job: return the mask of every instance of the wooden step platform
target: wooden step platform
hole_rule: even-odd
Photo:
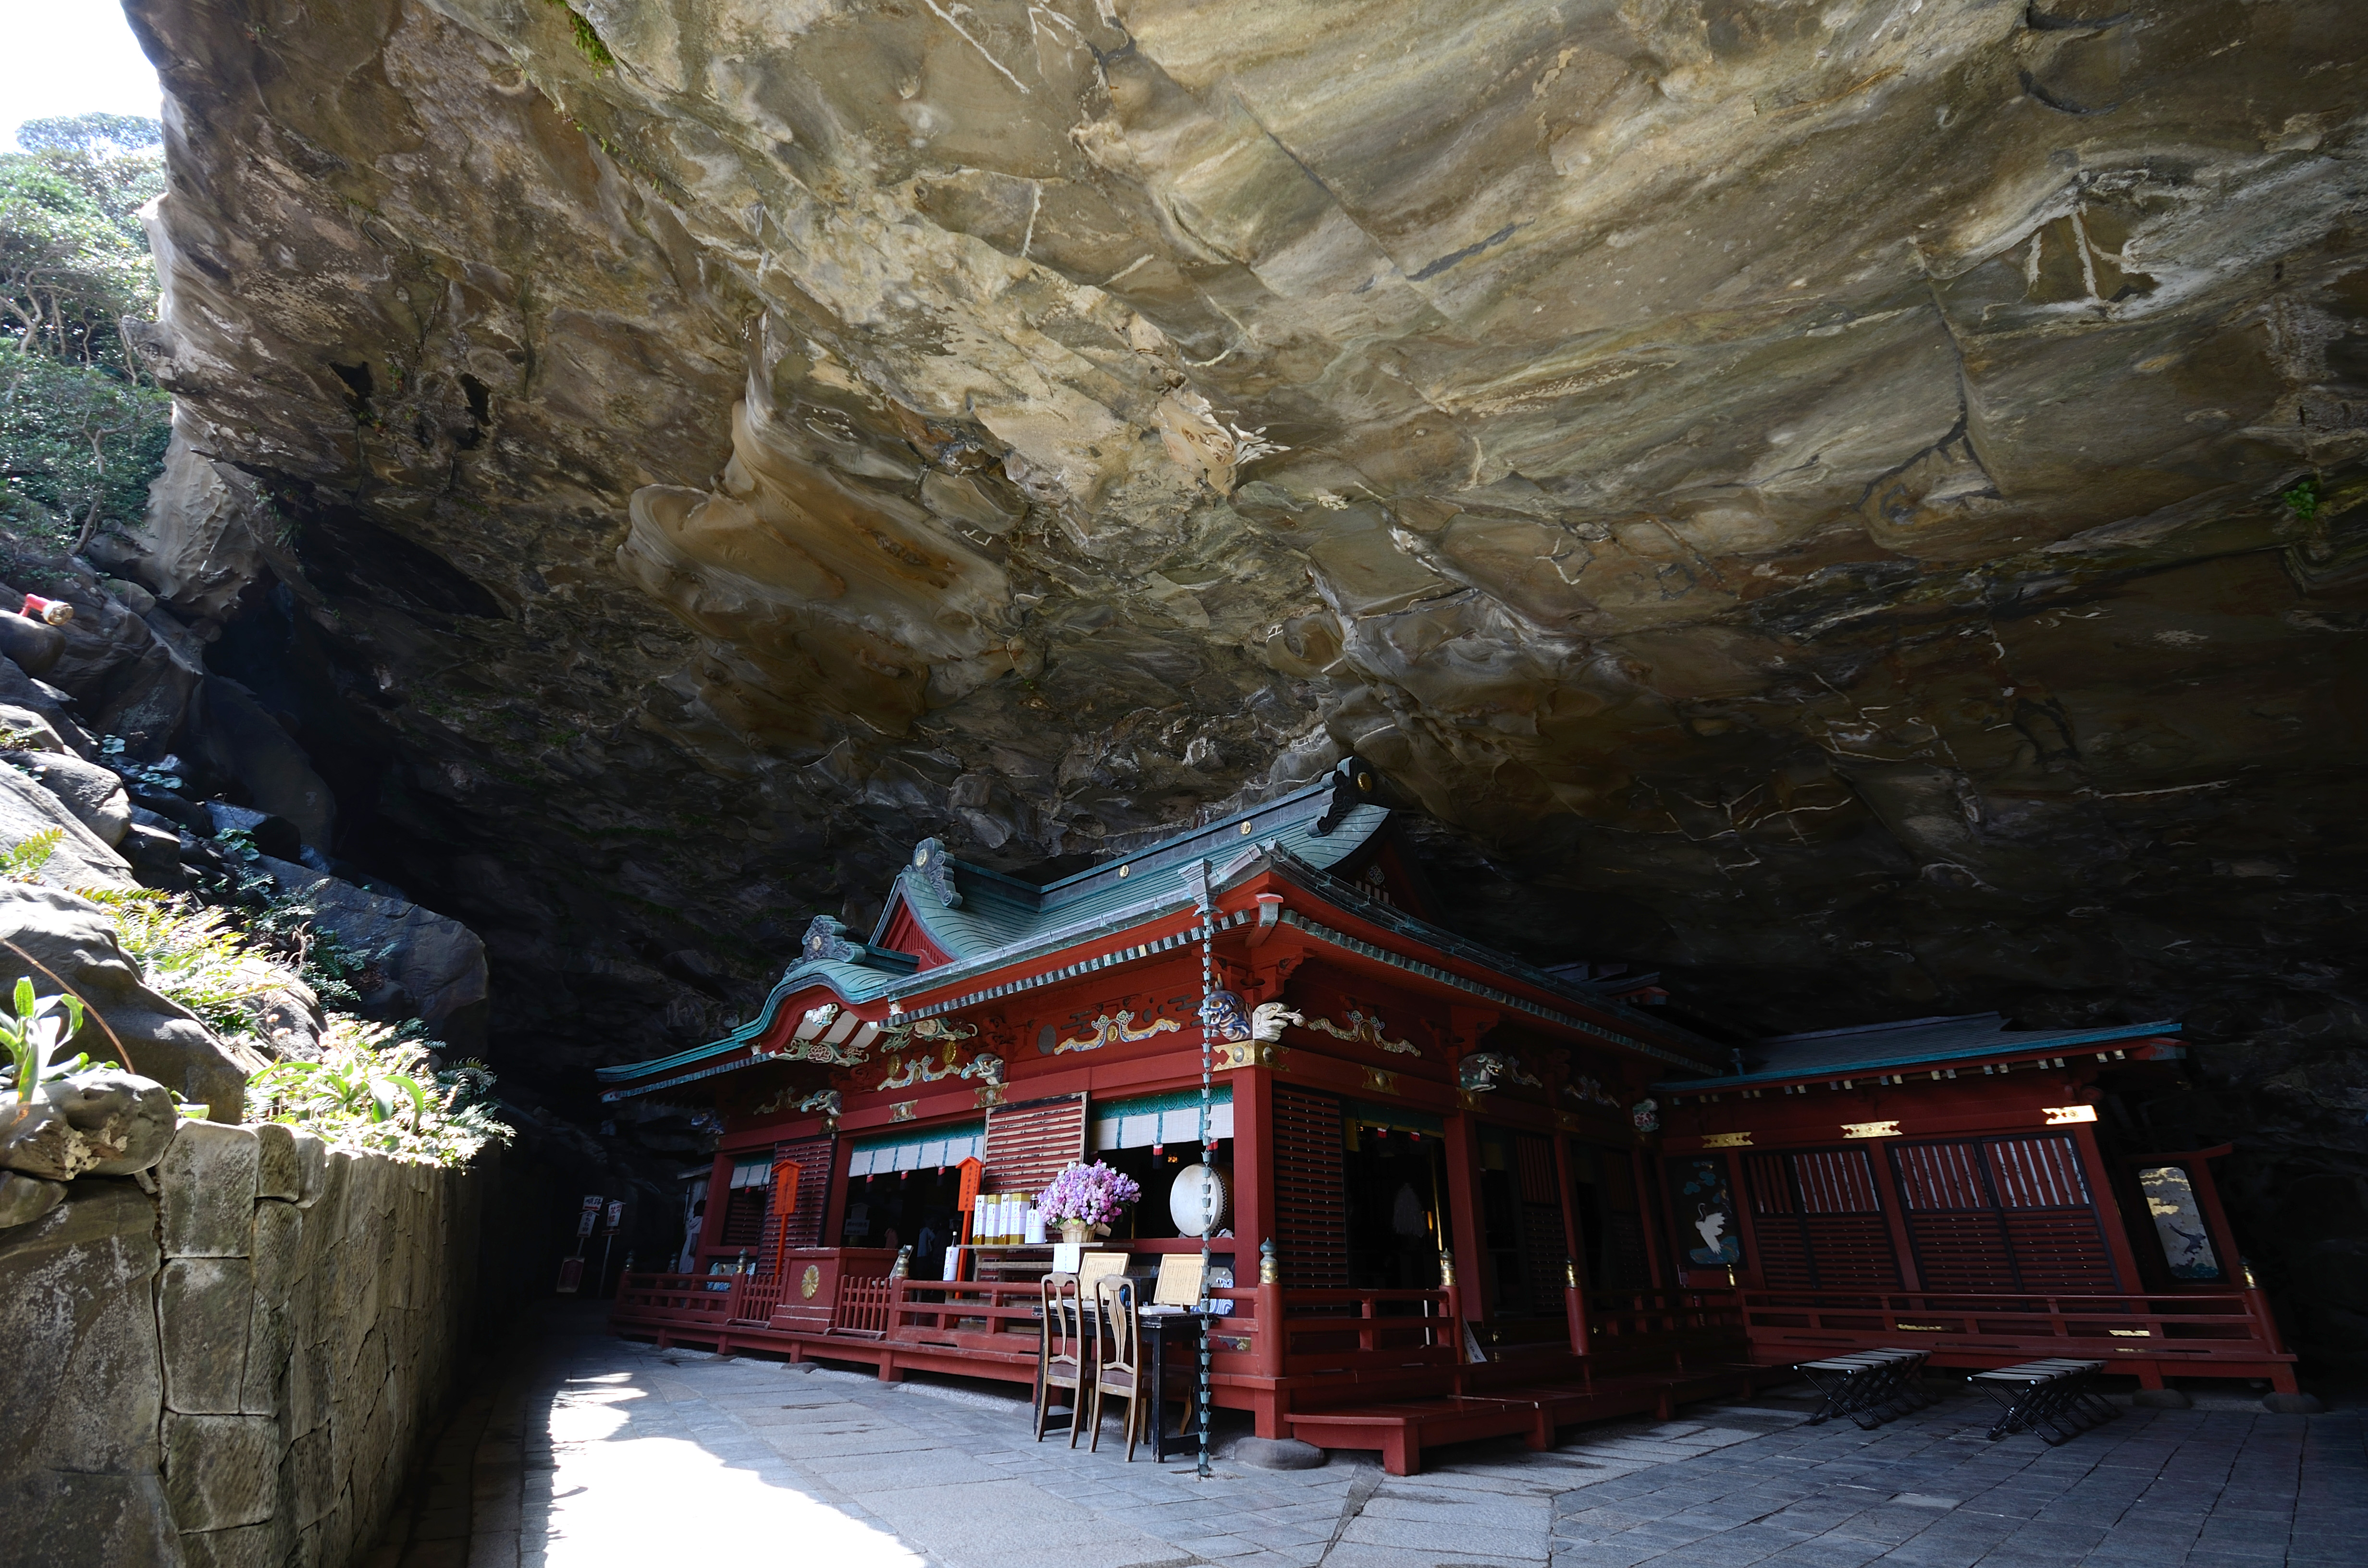
[[[1418,1471],[1424,1446],[1503,1436],[1521,1435],[1533,1449],[1551,1446],[1540,1437],[1540,1423],[1534,1407],[1523,1402],[1496,1398],[1452,1396],[1290,1415],[1288,1418],[1293,1437],[1326,1449],[1379,1449],[1387,1473],[1403,1477]]]
[[[1679,1403],[1712,1398],[1748,1396],[1758,1369],[1737,1365],[1679,1373],[1634,1375],[1579,1382],[1492,1387],[1486,1394],[1397,1401],[1294,1413],[1287,1417],[1293,1437],[1322,1448],[1379,1450],[1387,1473],[1405,1476],[1418,1472],[1426,1447],[1500,1436],[1521,1436],[1529,1449],[1543,1450],[1554,1446],[1556,1427],[1643,1414],[1671,1419]]]

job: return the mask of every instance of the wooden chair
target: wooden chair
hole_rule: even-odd
[[[1115,1274],[1097,1279],[1095,1291],[1100,1351],[1092,1381],[1091,1441],[1088,1451],[1098,1451],[1104,1393],[1117,1394],[1127,1402],[1124,1421],[1127,1463],[1142,1436],[1145,1373],[1142,1365],[1142,1336],[1137,1280]]]
[[[1035,1441],[1042,1442],[1054,1388],[1068,1390],[1071,1413],[1069,1447],[1075,1448],[1079,1415],[1083,1413],[1086,1345],[1079,1283],[1076,1274],[1054,1272],[1042,1276],[1039,1285],[1042,1324],[1034,1410]]]

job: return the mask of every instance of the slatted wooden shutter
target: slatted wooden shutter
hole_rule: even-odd
[[[990,1109],[986,1119],[984,1191],[1033,1195],[1042,1190],[1060,1170],[1083,1158],[1087,1129],[1087,1099],[1083,1094]]]
[[[761,1257],[774,1259],[782,1247],[810,1247],[821,1245],[821,1232],[834,1165],[835,1138],[821,1137],[777,1142],[772,1156],[776,1171],[786,1161],[801,1166],[794,1212],[787,1216],[787,1236],[782,1235],[784,1220],[769,1200],[771,1183],[767,1186],[768,1203],[762,1227]]]
[[[2110,1292],[2117,1288],[2116,1277],[2076,1148],[2069,1138],[2059,1135],[1992,1141],[1988,1152],[2021,1290]]]
[[[1772,1289],[1807,1289],[1816,1284],[1785,1156],[1780,1153],[1756,1153],[1745,1157],[1746,1171],[1753,1218],[1752,1239],[1757,1242],[1759,1273],[1764,1285]]]
[[[1544,1137],[1523,1133],[1514,1136],[1521,1210],[1521,1252],[1528,1311],[1543,1316],[1563,1312],[1563,1262],[1568,1252],[1551,1141]]]
[[[1774,1289],[1894,1290],[1901,1283],[1896,1256],[1867,1153],[1861,1148],[1751,1154],[1746,1164],[1763,1280]]]
[[[2118,1282],[2075,1145],[2067,1136],[2050,1136],[1895,1145],[1891,1152],[1922,1279],[1928,1290],[1975,1292],[2050,1291],[2112,1291]]]
[[[1272,1136],[1278,1261],[1282,1284],[1302,1289],[1347,1289],[1349,1280],[1341,1102],[1334,1098],[1279,1085],[1272,1091]]]
[[[1927,1290],[1978,1292],[2015,1289],[2015,1273],[2004,1222],[1990,1188],[1985,1153],[1977,1142],[1893,1145],[1890,1151],[1906,1212],[1905,1220],[1922,1284]]]

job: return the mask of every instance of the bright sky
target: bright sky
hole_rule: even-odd
[[[132,36],[118,0],[0,0],[0,37],[8,40],[7,65],[0,70],[0,150],[14,150],[15,129],[26,119],[102,111],[157,117],[161,95],[154,72]]]

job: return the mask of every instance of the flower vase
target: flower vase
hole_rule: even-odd
[[[1080,1220],[1064,1220],[1059,1222],[1060,1234],[1064,1244],[1073,1245],[1081,1244],[1089,1240],[1095,1228],[1089,1222]]]

